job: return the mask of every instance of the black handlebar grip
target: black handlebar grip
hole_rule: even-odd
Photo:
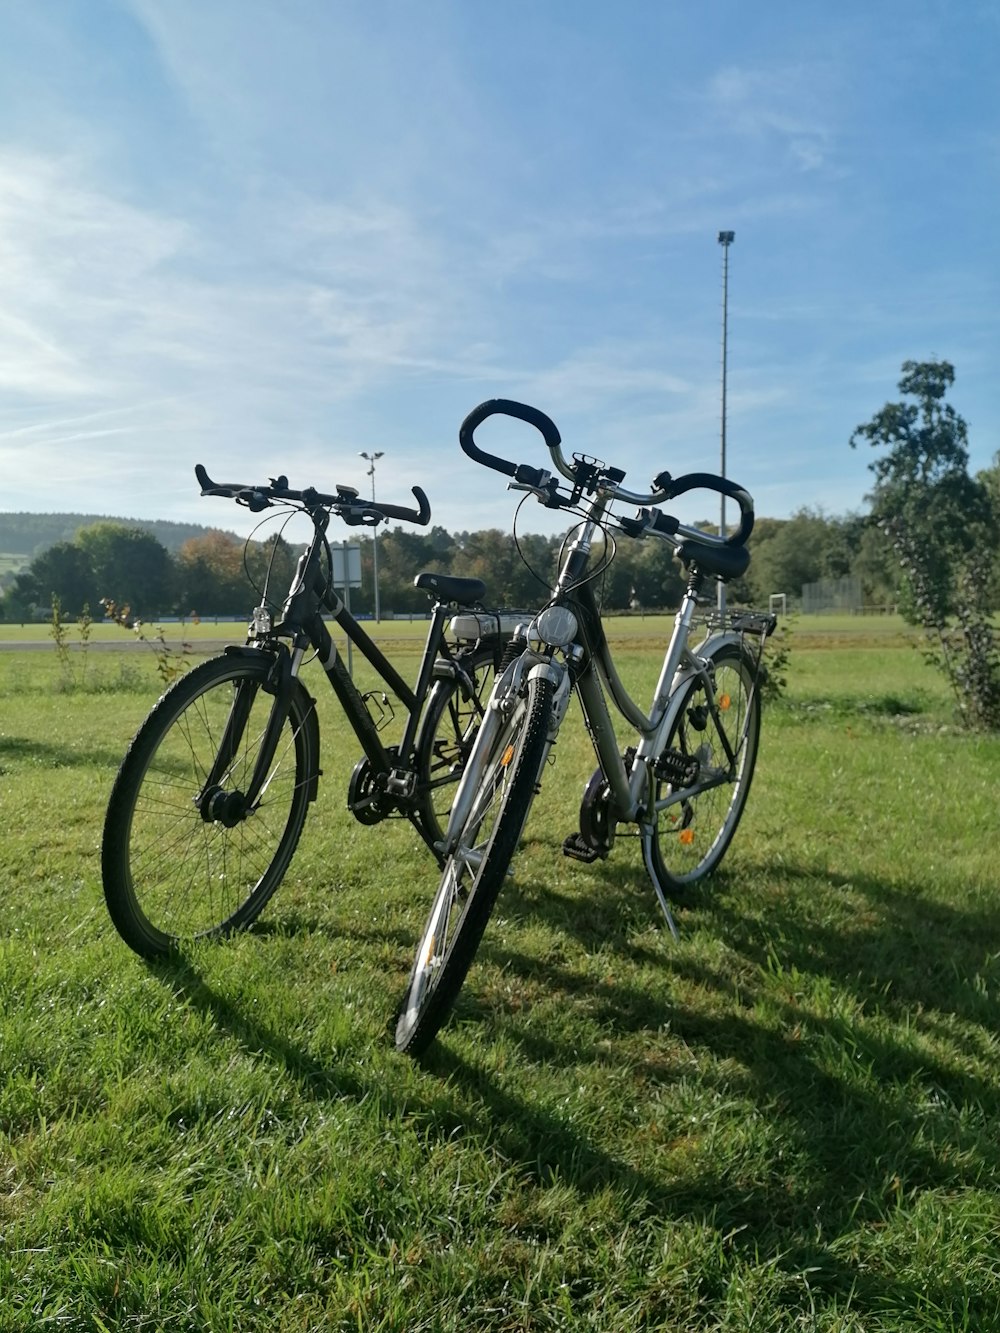
[[[425,493],[421,487],[416,486],[411,489],[418,503],[418,516],[416,521],[421,525],[425,525],[429,522],[431,515],[431,511],[428,499]]]
[[[754,508],[753,499],[747,491],[736,483],[714,474],[700,473],[691,473],[672,480],[667,490],[668,498],[674,498],[691,490],[700,489],[711,490],[736,500],[739,506],[741,515],[740,525],[736,532],[725,539],[727,545],[740,546],[745,544],[754,527]]]
[[[198,463],[195,467],[195,474],[203,495],[213,495],[234,498],[245,491],[252,489],[241,483],[217,483],[210,478],[204,465]]]
[[[671,515],[664,514],[657,510],[645,511],[651,513],[651,520],[650,527],[654,530],[672,537],[677,531],[679,526],[679,520]]]
[[[506,415],[523,421],[535,427],[541,433],[550,451],[560,445],[561,439],[558,429],[549,417],[538,409],[512,400],[492,399],[480,404],[469,413],[460,427],[459,438],[462,451],[478,462],[511,477],[515,476],[518,465],[484,451],[474,442],[474,432],[485,420],[494,415]]]
[[[418,503],[418,511],[379,502],[372,506],[373,512],[379,513],[388,518],[396,518],[409,522],[425,525],[429,522],[431,515],[431,509],[425,493],[419,486],[413,486],[412,492]]]

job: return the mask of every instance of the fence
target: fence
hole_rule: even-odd
[[[857,614],[863,611],[863,599],[861,579],[848,577],[839,579],[825,579],[803,585],[802,590],[802,613],[806,615],[837,612]]]

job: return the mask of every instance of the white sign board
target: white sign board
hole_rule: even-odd
[[[335,587],[343,588],[348,585],[352,587],[360,587],[362,583],[361,572],[361,547],[344,542],[342,546],[332,545],[331,549],[332,557],[333,579]]]

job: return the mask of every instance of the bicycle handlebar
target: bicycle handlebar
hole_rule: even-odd
[[[336,495],[321,493],[310,487],[303,490],[291,489],[285,476],[273,479],[266,485],[249,485],[241,483],[223,483],[213,481],[202,464],[196,464],[195,473],[203,494],[230,498],[258,513],[276,501],[300,502],[308,508],[331,508],[349,525],[375,525],[384,518],[393,518],[426,526],[431,516],[430,506],[423,488],[414,485],[412,492],[417,501],[417,510],[380,502],[359,501],[357,489],[338,486]]]
[[[740,524],[737,531],[724,539],[724,545],[743,546],[751,534],[754,524],[754,506],[752,497],[744,488],[726,478],[714,474],[697,472],[684,475],[678,478],[672,478],[663,473],[655,482],[664,484],[667,499],[673,499],[692,490],[707,489],[736,500],[740,509]],[[668,536],[677,530],[676,521],[654,510],[649,511],[653,516],[647,526],[666,533],[665,521],[671,521],[674,525],[669,532]]]
[[[474,440],[474,432],[488,417],[500,414],[524,421],[533,426],[541,433],[550,451],[555,455],[559,450],[561,439],[558,429],[546,414],[528,405],[505,399],[492,399],[482,403],[471,411],[462,423],[459,434],[460,445],[464,452],[476,461],[506,475],[527,481],[527,477],[517,478],[518,465],[491,454],[477,446]],[[524,469],[529,472],[537,469]]]
[[[530,424],[542,434],[557,470],[576,486],[578,479],[577,460],[571,464],[562,453],[560,432],[550,418],[538,409],[512,400],[492,399],[482,403],[470,412],[460,427],[459,438],[462,450],[475,461],[513,478],[525,488],[546,493],[545,504],[555,504],[554,490],[556,483],[542,469],[512,462],[489,453],[476,445],[474,431],[492,415],[506,415]],[[701,535],[710,544],[737,546],[745,543],[754,525],[753,499],[744,488],[722,477],[707,473],[690,473],[674,480],[667,471],[657,475],[648,494],[632,493],[620,485],[624,473],[608,469],[603,479],[613,486],[613,498],[641,505],[659,504],[695,489],[708,489],[737,500],[741,514],[740,526],[735,533],[724,539],[707,534]],[[678,530],[679,522],[654,510],[647,510],[641,526],[627,519],[623,525],[627,531],[636,526],[636,534],[648,528],[669,536]]]

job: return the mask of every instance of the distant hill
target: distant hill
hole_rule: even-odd
[[[173,555],[188,540],[218,529],[205,525],[76,513],[46,513],[0,512],[0,551],[9,557],[23,557],[18,563],[27,564],[43,551],[57,542],[71,540],[80,529],[101,522],[112,522],[138,528],[150,533]]]

